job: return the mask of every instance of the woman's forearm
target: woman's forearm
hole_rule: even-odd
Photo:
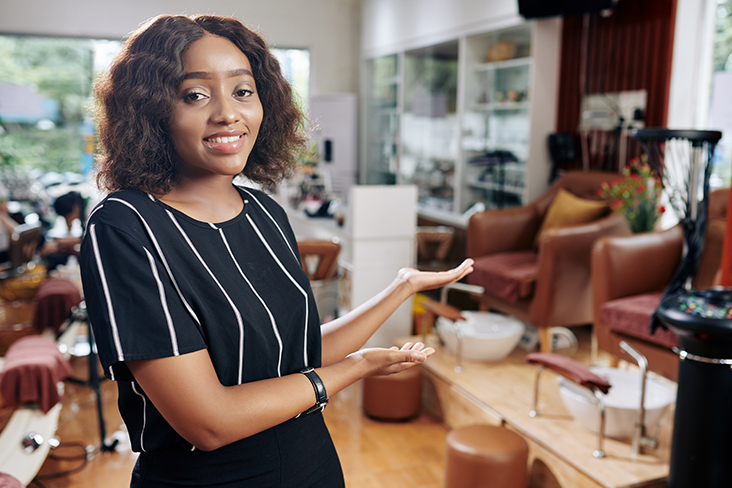
[[[182,437],[201,450],[212,450],[265,430],[292,418],[313,406],[316,398],[312,383],[302,374],[294,374],[231,386],[221,386],[206,349],[178,356],[151,360],[129,361],[128,365],[137,382],[166,420]],[[388,374],[397,372],[422,362],[434,351],[418,345],[407,344],[400,350],[374,349],[360,351],[334,364],[315,370],[325,385],[327,394],[331,396],[364,377],[376,374]]]
[[[381,292],[342,317],[326,323],[321,326],[322,340],[322,362],[324,366],[340,361],[349,354],[361,348],[374,333],[396,310],[413,293],[408,283],[400,275],[386,288]],[[382,345],[387,347],[392,345]]]

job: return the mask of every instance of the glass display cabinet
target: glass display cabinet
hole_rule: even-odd
[[[399,161],[399,183],[416,185],[418,189],[418,201],[421,206],[440,210],[453,211],[455,198],[455,173],[459,155],[459,122],[457,106],[458,68],[458,41],[404,52],[404,104],[401,119],[401,153]]]
[[[370,59],[365,62],[365,110],[360,183],[365,184],[412,184],[417,185],[420,217],[459,227],[465,227],[469,210],[476,205],[494,208],[525,204],[531,191],[537,193],[543,182],[543,169],[529,172],[526,168],[545,164],[542,153],[546,134],[551,132],[554,121],[550,106],[539,109],[532,97],[535,64],[535,24],[527,22],[501,29],[464,35],[452,40]],[[547,41],[547,48],[536,47],[541,53],[555,49]],[[537,112],[532,120],[532,109]]]
[[[400,87],[399,56],[395,54],[368,60],[367,65],[366,113],[365,134],[365,162],[362,180],[362,184],[397,184],[399,141],[399,91]]]

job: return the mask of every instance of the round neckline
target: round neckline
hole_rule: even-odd
[[[179,210],[167,204],[156,197],[153,196],[154,202],[160,205],[165,209],[170,211],[185,220],[197,226],[209,229],[216,229],[235,224],[236,222],[245,217],[248,212],[250,205],[248,196],[243,193],[242,189],[234,185],[242,200],[243,204],[242,211],[231,219],[220,222],[206,222],[198,220]]]

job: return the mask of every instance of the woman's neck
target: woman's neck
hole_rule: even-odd
[[[240,214],[243,209],[243,201],[238,191],[233,185],[232,181],[230,179],[203,184],[199,181],[194,184],[188,184],[184,181],[178,182],[170,192],[156,197],[164,203],[199,221],[215,223],[228,221]]]

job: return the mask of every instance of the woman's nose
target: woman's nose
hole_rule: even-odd
[[[217,97],[218,99],[213,104],[211,116],[212,122],[216,124],[223,124],[227,125],[232,124],[238,121],[240,117],[236,105],[236,101],[229,97]]]

